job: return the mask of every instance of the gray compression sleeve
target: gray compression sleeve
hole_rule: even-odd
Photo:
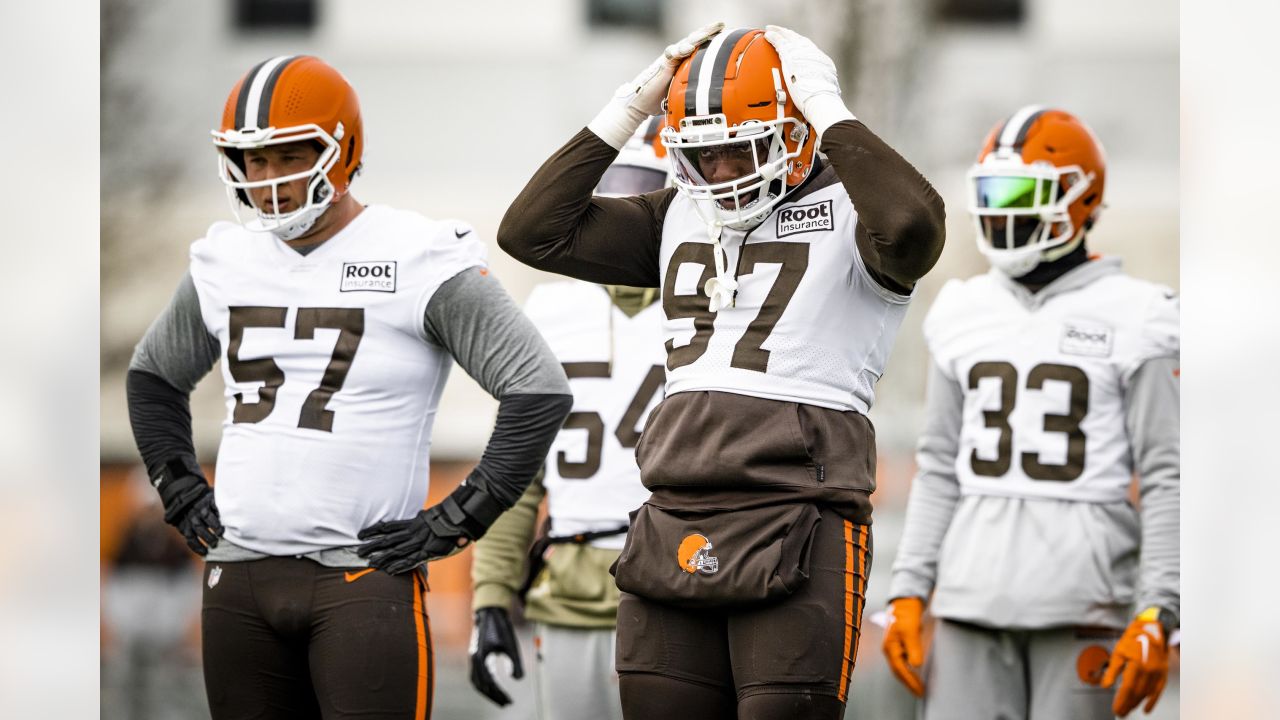
[[[500,402],[496,424],[479,462],[465,483],[492,499],[499,507],[490,509],[500,512],[514,505],[544,461],[550,446],[572,406],[572,397],[563,368],[529,319],[521,312],[495,278],[472,268],[445,282],[427,305],[424,321],[429,340],[446,348],[466,372]]]
[[[938,554],[960,498],[960,489],[954,471],[962,422],[963,392],[959,384],[945,376],[935,363],[931,363],[926,395],[926,425],[917,446],[918,471],[911,488],[903,532],[893,566],[888,598],[916,596],[927,599],[933,590],[937,575]]]
[[[426,309],[424,323],[428,340],[447,349],[462,368],[492,396],[499,399],[512,394],[571,394],[561,365],[536,329],[494,277],[471,269],[460,273],[446,282],[434,293]]]
[[[1180,393],[1178,373],[1180,361],[1174,358],[1158,358],[1147,361],[1133,375],[1125,394],[1126,424],[1131,444],[1134,467],[1139,477],[1141,500],[1141,564],[1138,603],[1139,610],[1155,605],[1169,610],[1177,616],[1180,612],[1179,528],[1180,514]]]
[[[209,333],[203,321],[198,296],[191,276],[188,272],[180,282],[169,304],[153,323],[136,347],[129,366],[129,370],[139,370],[158,376],[180,391],[190,393],[201,378],[208,373],[220,356],[220,346],[217,338]]]

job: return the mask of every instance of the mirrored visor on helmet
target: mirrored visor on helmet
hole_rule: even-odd
[[[594,193],[599,195],[628,196],[637,195],[654,191],[666,187],[667,171],[630,165],[612,165],[607,169],[596,188]]]
[[[994,209],[1032,209],[1051,205],[1055,200],[1057,183],[1049,179],[1024,176],[984,176],[975,178],[976,207]]]

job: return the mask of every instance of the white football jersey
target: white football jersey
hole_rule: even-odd
[[[662,309],[654,302],[631,318],[616,307],[604,287],[579,280],[538,285],[528,298],[524,310],[563,365],[574,396],[573,409],[551,447],[544,476],[552,536],[567,536],[589,531],[613,529],[628,524],[628,513],[638,508],[650,495],[642,485],[634,451],[649,413],[663,397],[665,353],[661,336]],[[626,535],[597,539],[592,545],[621,550]]]
[[[205,324],[221,345],[227,412],[217,461],[216,499],[228,540],[238,546],[271,555],[294,555],[359,544],[357,532],[378,521],[408,518],[421,509],[427,497],[430,438],[439,398],[453,360],[448,352],[425,341],[424,314],[429,299],[443,283],[465,269],[486,266],[486,249],[469,226],[456,221],[433,221],[411,212],[371,205],[336,235],[304,257],[268,233],[252,233],[236,223],[217,223],[191,248],[191,270]]]
[[[1092,260],[1100,277],[1082,288],[1055,294],[1029,308],[1013,295],[996,271],[966,280],[950,280],[941,290],[924,323],[925,338],[941,371],[959,384],[964,392],[963,418],[955,469],[962,493],[1111,503],[1126,499],[1133,472],[1125,421],[1124,393],[1132,373],[1147,359],[1179,355],[1178,299],[1171,289],[1121,274],[1118,258]]]
[[[668,350],[667,392],[719,391],[867,413],[874,402],[874,385],[879,380],[911,297],[885,290],[869,275],[855,244],[856,211],[842,184],[835,182],[792,202],[782,204],[759,226],[748,233],[723,227],[721,241],[738,283],[735,303],[712,314],[703,287],[716,273],[712,241],[692,202],[681,194],[674,198],[664,219],[660,258],[665,316],[663,331]]]

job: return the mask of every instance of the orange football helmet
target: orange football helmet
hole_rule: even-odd
[[[677,550],[677,558],[680,568],[684,571],[691,574],[699,572],[706,574],[712,574],[718,571],[718,558],[708,555],[713,545],[705,535],[694,533],[683,538]]]
[[[605,172],[594,191],[595,196],[622,197],[641,194],[668,187],[670,183],[670,167],[666,159],[667,151],[657,137],[662,124],[662,116],[653,116],[641,126],[622,148],[617,157]]]
[[[988,133],[977,161],[968,174],[970,190],[969,208],[975,220],[979,250],[998,268],[1013,277],[1023,276],[1041,262],[1060,258],[1077,248],[1103,208],[1106,167],[1105,152],[1096,137],[1084,123],[1066,111],[1028,105],[997,125]]]
[[[355,91],[338,71],[317,57],[303,56],[277,56],[259,63],[237,82],[226,101],[219,129],[212,130],[213,141],[219,152],[219,176],[225,184],[233,212],[239,217],[239,203],[255,209],[257,215],[244,224],[253,231],[269,231],[286,240],[303,235],[329,206],[345,194],[362,163],[363,133],[358,100]],[[253,182],[247,180],[243,158],[245,150],[302,141],[314,141],[321,151],[315,164],[303,173]],[[246,189],[271,186],[274,200],[278,185],[305,178],[309,179],[307,201],[295,211],[278,213],[254,206]]]
[[[806,179],[813,168],[816,134],[786,92],[779,55],[759,29],[738,29],[719,33],[679,64],[665,98],[666,124],[659,137],[670,153],[675,187],[692,199],[705,220],[742,230],[754,228],[797,186]],[[712,185],[700,174],[698,158],[700,154],[725,152],[751,156],[754,170],[741,177]]]

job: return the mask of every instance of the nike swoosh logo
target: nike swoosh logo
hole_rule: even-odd
[[[374,572],[375,568],[367,568],[353,573],[350,571],[345,572],[345,578],[346,582],[351,583],[368,574]]]
[[[460,239],[471,232],[471,230],[467,230],[466,232],[460,232],[456,229],[453,231],[455,232],[455,236]]]

